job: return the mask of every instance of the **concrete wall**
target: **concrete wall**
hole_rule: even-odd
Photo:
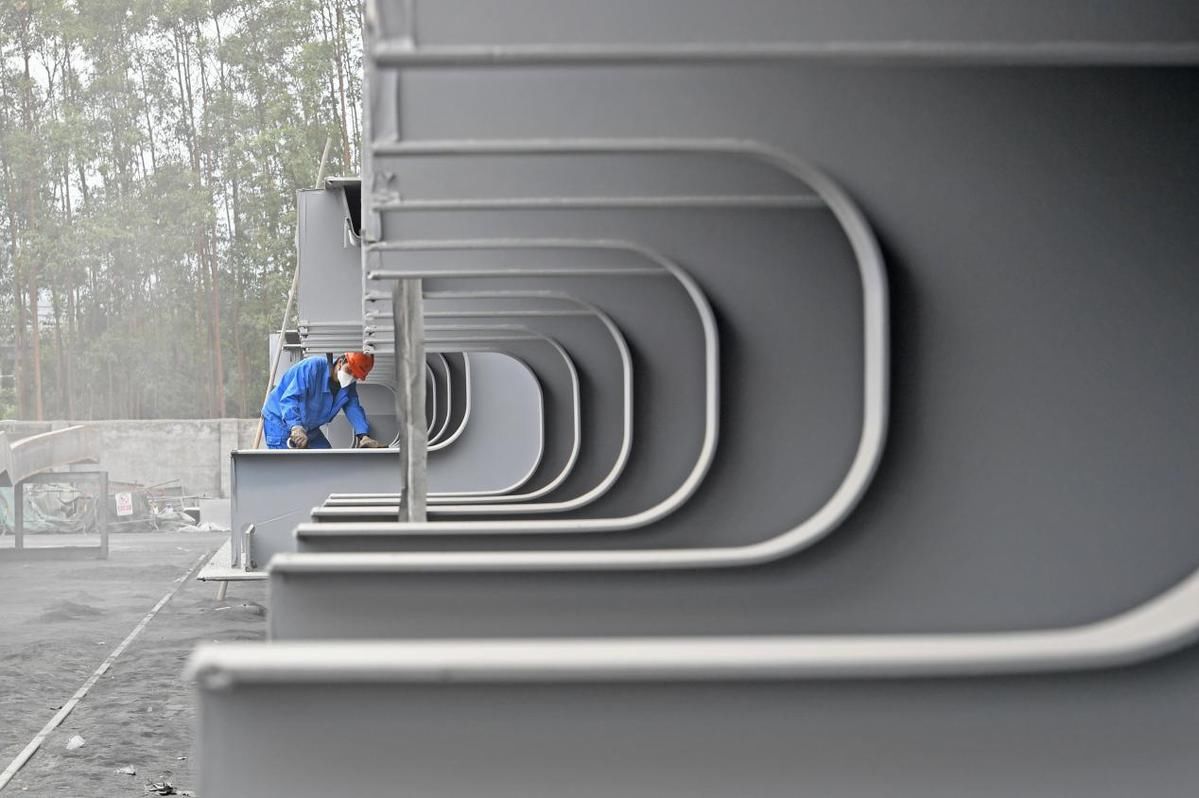
[[[112,420],[81,422],[42,422],[2,421],[0,428],[14,440],[67,426],[72,423],[83,423],[98,430],[101,444],[100,467],[108,471],[112,481],[151,485],[178,479],[186,494],[226,498],[230,495],[229,482],[230,450],[252,446],[258,419],[206,419],[202,420]]]

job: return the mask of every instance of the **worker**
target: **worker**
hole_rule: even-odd
[[[332,446],[320,429],[343,410],[353,430],[357,448],[384,448],[382,444],[370,437],[368,420],[358,398],[355,382],[366,378],[375,363],[373,355],[361,352],[348,352],[331,363],[327,357],[318,355],[307,357],[290,367],[270,394],[263,408],[264,436],[269,449],[328,449]]]

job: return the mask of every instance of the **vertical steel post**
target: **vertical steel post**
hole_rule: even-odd
[[[421,280],[398,280],[393,287],[394,344],[396,376],[396,407],[400,430],[402,493],[399,509],[399,521],[426,521],[426,494],[427,430],[425,426],[425,381],[422,296]],[[377,206],[395,194],[395,173],[378,171],[372,152],[381,141],[402,140],[398,76],[380,71],[374,61],[375,47],[380,38],[381,26],[379,0],[366,0],[363,19],[364,47],[362,186],[362,245],[364,276],[370,255],[370,246],[383,240],[382,218]],[[407,30],[413,32],[414,2],[405,6]],[[404,39],[411,44],[411,35]]]
[[[14,483],[14,546],[17,551],[23,550],[24,546],[24,480],[19,480]]]
[[[399,509],[399,521],[422,522],[426,520],[427,463],[426,384],[423,330],[422,281],[418,279],[396,280],[393,286],[393,316],[397,390],[396,395],[396,409],[399,422],[403,488]]]
[[[107,470],[98,473],[98,502],[96,518],[100,536],[100,544],[99,559],[107,559],[109,552],[109,527],[108,504],[109,491]]]

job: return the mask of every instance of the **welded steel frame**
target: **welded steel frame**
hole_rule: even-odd
[[[14,548],[0,548],[0,558],[7,557],[22,559],[53,560],[62,559],[107,559],[109,555],[108,471],[90,470],[89,471],[43,472],[28,474],[13,485],[14,509]],[[63,546],[25,547],[25,486],[33,484],[50,484],[54,483],[82,484],[90,483],[95,485],[95,515],[99,541],[98,546]]]
[[[618,474],[627,458],[632,439],[632,403],[633,367],[628,345],[622,333],[609,316],[593,305],[560,292],[512,290],[499,292],[483,291],[446,291],[426,292],[426,299],[483,299],[550,300],[574,305],[576,310],[556,309],[534,310],[496,308],[491,310],[458,312],[452,311],[426,313],[427,318],[455,319],[484,318],[526,320],[526,326],[534,324],[537,319],[582,316],[596,319],[605,329],[612,341],[622,365],[620,380],[623,395],[621,444],[620,451],[611,473]],[[497,498],[499,502],[529,504],[548,495],[566,479],[580,456],[582,413],[578,373],[569,351],[558,340],[551,340],[552,344],[559,350],[571,373],[574,408],[573,436],[575,441],[568,461],[560,474],[544,486],[524,493]],[[480,498],[464,496],[459,501],[437,497],[437,502],[455,505],[439,512],[514,512]],[[544,502],[532,510],[538,512],[555,512],[554,503]],[[594,499],[600,495],[593,490],[586,494]],[[570,509],[582,505],[569,504],[560,509]],[[479,502],[479,507],[468,507],[473,502]],[[603,481],[609,483],[615,478],[610,476]],[[431,495],[431,510],[434,499]]]
[[[364,258],[387,253],[461,251],[584,250],[630,254],[649,263],[648,267],[620,268],[553,269],[517,267],[500,270],[481,268],[410,270],[399,271],[376,269],[367,272],[366,281],[394,279],[401,275],[417,274],[424,278],[512,277],[517,278],[558,277],[628,277],[673,278],[684,290],[695,310],[704,339],[704,434],[696,461],[680,485],[656,505],[637,513],[618,518],[515,521],[439,521],[439,532],[462,531],[502,534],[522,534],[528,532],[600,532],[634,529],[670,514],[693,494],[710,468],[717,446],[719,403],[719,374],[718,333],[714,314],[701,288],[678,263],[650,249],[628,242],[579,239],[533,239],[516,238],[386,242],[364,249]],[[630,454],[631,438],[623,444],[617,466],[601,484],[580,498],[584,505],[606,492],[620,475]],[[560,509],[575,509],[575,502]]]
[[[1199,574],[1197,570],[1170,590],[1129,611],[1094,623],[1058,629],[966,635],[909,635],[786,638],[776,642],[787,649],[782,660],[773,660],[768,647],[746,648],[749,638],[727,638],[701,656],[686,647],[657,649],[652,641],[634,641],[652,658],[665,654],[669,662],[654,678],[686,678],[690,668],[697,667],[706,679],[760,678],[809,678],[813,676],[894,676],[1020,673],[1110,667],[1148,660],[1190,644],[1199,634]],[[1080,47],[977,46],[968,51],[942,45],[913,54],[920,60],[938,58],[1006,63],[1075,63],[1081,52],[1086,58],[1131,63],[1174,63],[1181,48],[1181,62],[1192,63],[1199,58],[1199,47],[1189,44],[1177,47],[1084,44]],[[418,565],[410,555],[372,557],[377,566],[390,559],[402,570],[572,570],[637,567],[636,563],[615,561],[584,563],[581,558],[564,552],[519,554],[503,566],[496,561],[506,555],[493,552],[474,555],[433,555]],[[519,654],[501,667],[489,670],[489,678],[512,678],[519,671],[531,679],[563,678],[562,673],[584,674],[587,679],[606,681],[616,678],[623,666],[612,663],[593,671],[582,649],[571,650],[560,643],[547,643],[543,661],[522,640]],[[505,64],[496,47],[476,54],[457,53],[439,61],[436,53],[417,51],[409,41],[376,50],[382,63],[417,65]],[[730,58],[788,57],[912,59],[912,47],[901,51],[885,46],[806,48],[781,53],[751,52],[741,47],[727,54]],[[792,535],[782,546],[731,564],[750,565],[793,553],[803,541]],[[313,571],[338,570],[338,560],[349,566],[353,556],[327,555],[309,560]],[[442,649],[436,654],[438,679],[464,663]],[[561,48],[547,48],[555,65],[572,63],[572,55]],[[706,61],[722,58],[719,48],[700,46],[694,48]],[[657,55],[633,52],[637,63],[653,62]],[[752,662],[741,672],[736,653],[747,653]],[[488,645],[468,644],[472,661]],[[610,63],[627,63],[629,54],[615,53]],[[704,567],[704,562],[690,562],[678,567]],[[679,61],[668,51],[661,60]],[[540,55],[530,54],[531,61],[541,61]],[[247,650],[252,658],[262,652]]]
[[[768,562],[805,548],[823,537],[844,520],[864,495],[880,460],[885,441],[888,399],[889,357],[887,282],[882,257],[871,227],[849,195],[819,169],[782,150],[753,140],[670,139],[583,139],[367,142],[374,157],[597,154],[646,153],[696,154],[754,160],[776,168],[814,191],[839,221],[854,254],[862,284],[864,336],[864,389],[862,429],[856,454],[840,485],[820,510],[787,532],[756,543],[728,548],[587,552],[509,552],[425,554],[424,558],[443,557],[438,567],[452,568],[455,561],[466,569],[522,570],[525,562],[534,569],[589,569],[734,567]],[[509,521],[440,522],[442,532],[479,533],[500,532]],[[639,253],[691,281],[679,267],[661,254],[633,242],[598,242],[602,246],[622,247]],[[367,280],[433,276],[420,272],[368,269]],[[400,250],[413,246],[415,242],[384,242],[363,247],[364,265],[375,251]],[[406,524],[393,527],[398,534],[419,534],[419,525]],[[682,502],[687,500],[699,481],[680,490]],[[715,412],[711,420],[714,447]]]

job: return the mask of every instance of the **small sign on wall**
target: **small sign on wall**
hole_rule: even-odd
[[[133,495],[129,492],[117,492],[115,495],[116,514],[118,517],[125,516],[129,516],[133,515]]]

